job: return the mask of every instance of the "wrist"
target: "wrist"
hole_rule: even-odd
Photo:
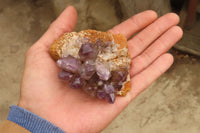
[[[46,120],[59,127],[60,129],[59,121],[56,121],[56,117],[60,114],[58,114],[54,112],[52,112],[52,107],[49,106],[47,102],[47,105],[46,102],[42,102],[42,100],[38,101],[39,100],[32,100],[27,98],[23,99],[25,98],[20,98],[20,99],[17,105],[18,106],[26,110],[31,112],[40,117]],[[53,107],[56,108],[56,106]],[[51,101],[50,103],[52,103]],[[36,102],[37,101],[39,102]]]
[[[43,109],[41,107],[37,107],[40,106],[40,103],[36,104],[33,102],[31,102],[27,99],[25,100],[21,98],[20,99],[17,105],[17,106],[22,108],[35,114],[49,121],[48,119],[49,118],[42,114],[47,114],[45,113],[44,113]]]

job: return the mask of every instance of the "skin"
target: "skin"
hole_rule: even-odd
[[[166,53],[182,36],[182,31],[180,27],[176,26],[179,21],[179,17],[175,14],[169,13],[157,19],[157,14],[153,11],[149,10],[135,15],[127,20],[109,30],[112,34],[122,33],[128,40],[128,46],[132,61],[130,72],[131,78],[131,91],[124,97],[117,97],[114,104],[109,104],[102,100],[95,99],[91,98],[86,94],[80,90],[70,89],[65,82],[58,79],[59,68],[57,67],[55,62],[51,57],[49,53],[49,47],[53,42],[56,39],[64,33],[73,31],[77,18],[77,13],[74,7],[68,6],[63,12],[50,26],[46,32],[26,53],[25,67],[21,84],[20,99],[18,105],[19,106],[28,110],[51,122],[66,132],[75,133],[93,133],[102,131],[108,124],[114,120],[125,107],[139,94],[148,87],[172,65],[173,61],[172,54]],[[137,33],[132,39],[131,36],[136,33]]]

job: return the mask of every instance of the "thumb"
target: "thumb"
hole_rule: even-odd
[[[77,18],[77,14],[76,9],[72,6],[68,6],[60,15],[49,27],[48,29],[42,37],[37,41],[35,45],[40,45],[40,47],[45,47],[45,49],[48,49],[49,47],[53,42],[55,40],[59,37],[64,33],[73,31],[74,28],[76,24]]]

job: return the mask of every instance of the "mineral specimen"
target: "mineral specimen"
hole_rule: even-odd
[[[81,89],[92,97],[95,97],[99,99],[106,99],[107,102],[113,104],[115,100],[116,95],[126,95],[126,93],[130,88],[130,77],[128,72],[130,67],[131,60],[129,56],[125,36],[124,38],[122,34],[114,35],[108,32],[103,32],[91,30],[86,30],[86,31],[66,33],[52,44],[50,48],[50,52],[53,58],[57,60],[57,64],[61,69],[58,77],[63,80],[69,81],[69,86],[73,89]]]

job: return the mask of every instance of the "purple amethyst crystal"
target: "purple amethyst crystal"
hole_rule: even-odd
[[[111,104],[113,104],[115,101],[115,94],[113,93],[109,94],[106,96],[106,101]]]
[[[95,72],[95,65],[94,61],[90,60],[86,61],[85,62],[81,67],[79,71],[80,76],[85,79],[88,80],[92,77]]]
[[[100,99],[104,99],[106,96],[106,92],[105,94],[104,90],[98,90],[97,93],[97,97]]]
[[[104,84],[103,88],[106,93],[108,94],[115,93],[115,89],[113,85],[111,84]]]
[[[96,97],[96,94],[97,88],[98,87],[94,86],[88,84],[87,86],[82,89],[92,97]]]
[[[122,85],[119,81],[119,83],[112,83],[114,82],[110,83],[113,84],[113,85],[115,89],[115,90],[120,91],[122,89]]]
[[[77,89],[85,87],[86,83],[86,81],[78,75],[77,75],[70,80],[70,84],[69,84],[71,88],[76,89]]]
[[[97,86],[97,83],[99,79],[98,75],[95,73],[94,73],[92,77],[88,80],[88,83],[93,86]]]
[[[95,44],[87,43],[86,44],[82,44],[82,45],[79,51],[79,55],[80,59],[84,61],[88,59],[96,59],[97,57],[98,51],[92,46]]]
[[[128,73],[129,72],[127,72],[123,70],[120,70],[112,72],[112,76],[111,80],[114,82],[118,82],[122,81],[122,82],[126,81]]]
[[[79,68],[80,68],[81,64],[80,60],[79,60],[74,57],[70,55],[69,56],[62,58],[57,61],[57,65],[62,69],[68,72],[77,73]]]
[[[109,69],[106,65],[98,63],[97,65],[96,63],[96,67],[97,75],[98,75],[100,79],[104,80],[108,80],[111,76],[111,73]]]
[[[70,80],[73,76],[73,74],[69,72],[67,72],[63,70],[62,69],[59,73],[58,77],[63,80]]]

